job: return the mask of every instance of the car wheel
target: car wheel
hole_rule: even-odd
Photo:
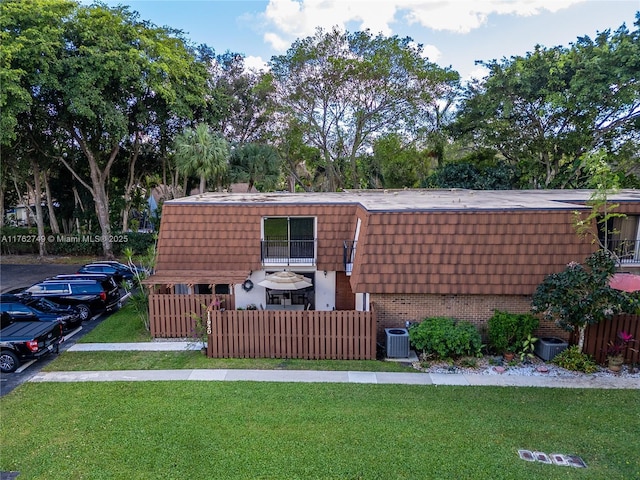
[[[90,319],[91,317],[91,312],[90,308],[86,305],[82,304],[78,305],[77,306],[81,321],[85,321]]]
[[[18,368],[19,364],[19,360],[17,356],[11,351],[6,350],[1,352],[0,353],[0,370],[4,373],[9,373],[14,372]]]

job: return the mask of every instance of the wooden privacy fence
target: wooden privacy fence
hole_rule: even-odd
[[[163,338],[194,338],[195,316],[207,319],[207,308],[218,310],[222,308],[235,308],[233,295],[209,294],[157,294],[151,293],[149,297],[149,308],[150,330],[152,337]]]
[[[624,331],[631,334],[635,340],[625,352],[625,363],[636,363],[640,362],[640,353],[634,352],[631,348],[640,350],[640,316],[636,315],[618,315],[609,320],[605,320],[597,324],[588,326],[585,333],[585,337],[584,352],[593,356],[598,363],[605,363],[607,356],[607,351],[608,343],[616,341],[617,332]]]
[[[209,357],[222,358],[289,358],[312,359],[376,359],[376,320],[374,312],[348,311],[300,311],[268,310],[246,311],[228,310],[210,312],[208,324],[209,339],[207,353]]]

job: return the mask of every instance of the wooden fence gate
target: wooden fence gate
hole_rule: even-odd
[[[207,309],[233,308],[234,299],[232,295],[208,294],[149,294],[149,309],[150,331],[153,338],[194,338],[195,317],[206,318]]]

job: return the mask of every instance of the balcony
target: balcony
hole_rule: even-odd
[[[345,269],[346,275],[351,275],[353,267],[353,263],[355,255],[356,249],[357,241],[344,241],[343,261]]]
[[[316,264],[316,240],[299,240],[277,239],[261,240],[261,259],[262,265],[271,266],[282,266],[299,265],[312,266]]]
[[[640,264],[640,242],[635,240],[610,240],[608,243],[609,250],[615,253],[618,258],[621,265]]]

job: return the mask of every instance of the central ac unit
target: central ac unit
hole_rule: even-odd
[[[568,343],[563,340],[559,338],[547,337],[543,337],[538,340],[535,344],[534,350],[535,354],[545,361],[549,361],[553,359],[556,355],[568,348]]]
[[[405,358],[409,357],[409,334],[407,329],[401,328],[389,328],[385,329],[386,337],[386,354],[387,358]]]

